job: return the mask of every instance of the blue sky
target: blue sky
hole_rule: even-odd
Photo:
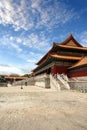
[[[16,73],[21,74],[30,73],[30,71],[36,67],[35,63],[52,47],[53,42],[57,42],[59,43],[61,42],[68,37],[69,33],[72,33],[75,38],[79,42],[84,46],[87,46],[87,0],[0,0],[0,74],[7,74]]]

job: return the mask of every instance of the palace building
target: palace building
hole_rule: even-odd
[[[58,73],[60,74],[65,73],[63,74],[67,74],[67,76],[71,78],[72,77],[82,77],[87,76],[87,47],[84,47],[76,41],[76,40],[72,35],[71,33],[68,38],[64,41],[61,43],[53,43],[53,45],[51,49],[37,62],[37,67],[33,70],[33,74],[36,75],[45,74],[43,73],[48,74],[53,74],[53,75]]]

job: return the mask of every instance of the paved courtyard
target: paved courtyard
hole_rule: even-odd
[[[21,86],[17,86],[19,87],[11,87],[3,88],[5,87],[0,87],[0,130],[87,130],[87,93],[82,93],[74,91],[59,91],[59,92],[55,90],[41,88],[33,86],[23,86],[23,89],[21,89]]]

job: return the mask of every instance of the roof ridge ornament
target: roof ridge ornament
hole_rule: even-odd
[[[69,36],[73,36],[71,32],[70,31]]]

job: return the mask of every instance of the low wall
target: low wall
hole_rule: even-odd
[[[37,86],[45,88],[50,88],[50,80],[49,75],[45,74],[43,75],[36,76],[34,79],[36,87]]]
[[[45,74],[41,75],[40,75],[33,77],[29,78],[25,80],[18,81],[13,83],[13,86],[19,86],[17,85],[24,86],[22,85],[26,86],[29,85],[33,85],[45,88],[50,88],[50,80],[49,75]]]
[[[72,89],[78,90],[82,92],[87,92],[87,81],[70,81],[72,82],[68,82],[70,86],[71,90]]]
[[[35,85],[35,82],[33,76],[32,78],[28,78],[26,82],[25,83],[26,86],[29,85]],[[26,84],[27,82],[27,85]]]
[[[16,86],[23,86],[24,85],[25,86],[30,85],[34,85],[35,84],[33,76],[32,78],[28,78],[25,80],[17,81],[12,83],[14,84],[11,85]]]
[[[8,87],[7,84],[8,83],[0,83],[0,87]]]

